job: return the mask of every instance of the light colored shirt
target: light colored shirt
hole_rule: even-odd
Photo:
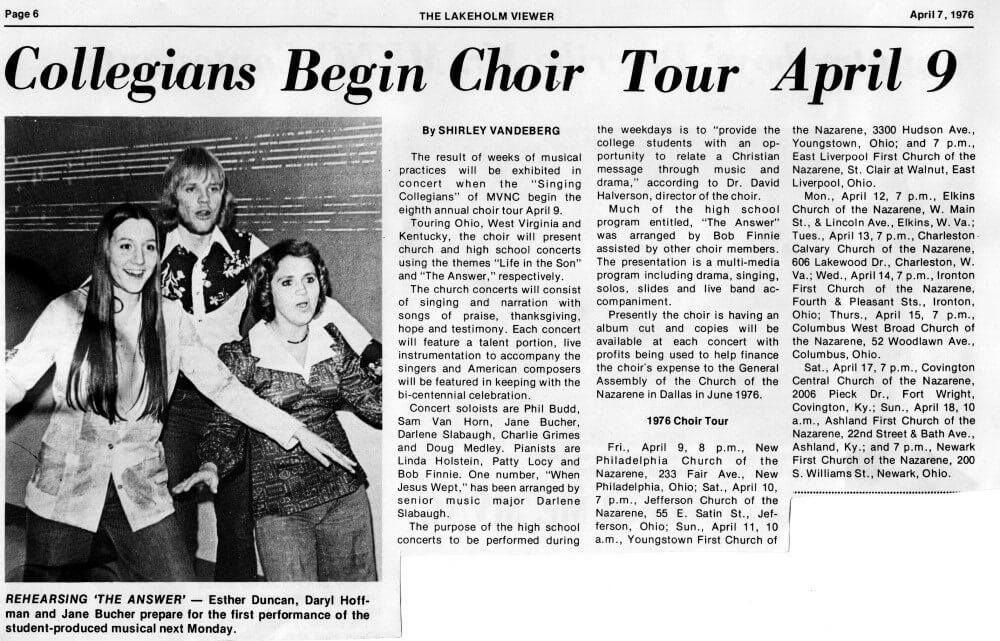
[[[232,257],[234,250],[220,229],[215,227],[202,255],[184,243],[184,237],[177,227],[166,235],[163,256],[167,258],[178,245],[199,257],[194,263],[190,279],[192,312],[191,317],[202,340],[214,352],[223,344],[240,339],[240,326],[248,299],[248,289],[245,284],[214,311],[206,311],[204,289],[206,283],[219,276],[205,272],[202,259],[215,243]],[[341,331],[349,345],[360,354],[372,339],[371,334],[336,300],[327,298],[321,317],[326,323],[333,322]],[[254,235],[250,234],[249,260],[253,260],[267,250],[267,246]]]
[[[320,326],[332,323],[337,327],[348,344],[357,354],[361,354],[373,338],[368,330],[358,321],[336,300],[328,297],[325,301],[323,309],[320,314],[310,325],[316,324]]]
[[[86,291],[77,289],[50,302],[23,342],[13,350],[6,363],[6,407],[14,406],[54,363],[56,368],[53,389],[55,408],[43,437],[38,465],[28,485],[24,504],[39,516],[96,532],[110,479],[115,483],[126,515],[134,531],[157,522],[173,512],[162,446],[158,442],[163,423],[151,417],[138,417],[142,407],[132,409],[123,420],[112,424],[99,415],[69,407],[66,400],[66,385],[73,354],[81,329],[86,302]],[[298,442],[292,433],[303,424],[246,389],[200,339],[189,317],[176,302],[163,300],[163,310],[169,395],[173,389],[180,370],[211,400],[234,417],[289,449]]]
[[[217,275],[206,273],[202,259],[205,255],[200,255],[183,242],[183,236],[177,227],[166,235],[162,256],[167,257],[176,247],[181,246],[199,257],[194,263],[190,279],[192,311],[191,317],[203,342],[215,353],[221,344],[240,339],[240,324],[248,299],[248,290],[245,285],[235,292],[219,307],[211,311],[206,311],[204,289],[206,281],[210,282]],[[214,244],[218,244],[231,256],[235,253],[223,233],[216,227],[212,233],[210,242],[206,246],[206,253]],[[267,246],[255,236],[251,234],[248,260],[252,260],[267,250]]]

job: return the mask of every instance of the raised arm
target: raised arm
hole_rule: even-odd
[[[359,356],[346,341],[336,326],[328,324],[325,328],[334,342],[333,347],[342,354],[338,369],[341,396],[354,408],[356,414],[375,426],[381,427],[382,419],[382,388],[380,380],[373,377],[362,369]]]
[[[255,395],[202,343],[187,316],[181,312],[178,321],[180,325],[180,368],[202,393],[235,419],[270,438],[286,449],[290,449],[298,444],[323,465],[335,462],[350,470],[354,469],[356,463],[344,455],[326,440],[312,433],[302,422]],[[232,348],[232,342],[222,349]]]
[[[360,354],[373,339],[369,331],[335,299],[327,297],[318,320],[325,326],[329,323],[333,323],[344,339],[354,352]]]
[[[241,383],[237,378],[200,339],[186,315],[178,315],[180,328],[179,335],[180,369],[204,395],[229,414],[241,422],[273,439],[283,447],[288,450],[297,443],[295,432],[304,426],[301,422],[258,397]]]
[[[36,321],[23,341],[15,347],[7,350],[5,366],[5,411],[8,411],[23,399],[25,395],[54,363],[57,350],[68,338],[78,336],[83,310],[76,310],[73,305],[82,304],[80,296],[70,294],[56,299],[49,304]]]

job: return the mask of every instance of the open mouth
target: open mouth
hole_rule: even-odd
[[[310,308],[310,304],[307,300],[306,302],[301,302],[296,304],[295,307],[300,310],[305,311],[309,309]]]
[[[134,278],[139,279],[143,278],[146,273],[146,269],[139,270],[135,270],[125,269],[124,272],[128,275]]]

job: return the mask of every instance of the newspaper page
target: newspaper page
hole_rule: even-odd
[[[995,544],[997,485],[995,278],[996,133],[991,7],[979,1],[931,8],[892,3],[636,3],[610,10],[596,3],[502,6],[227,3],[86,6],[46,2],[5,8],[2,23],[6,365],[4,638],[277,638],[640,636],[673,632],[700,639],[732,634],[837,637],[858,632],[839,616],[855,612],[868,634],[981,636],[997,589],[973,579],[998,568]],[[940,608],[928,620],[899,618],[921,596]]]

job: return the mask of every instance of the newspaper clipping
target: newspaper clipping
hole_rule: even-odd
[[[753,636],[843,638],[851,624],[822,622],[854,609],[870,634],[988,637],[996,584],[973,579],[996,571],[996,493],[1000,478],[995,324],[997,223],[994,19],[987,3],[917,7],[902,3],[638,3],[610,11],[597,3],[462,6],[433,2],[418,6],[235,3],[79,6],[64,1],[5,6],[1,29],[6,423],[3,638],[278,639],[606,636]],[[838,537],[799,558],[832,562],[809,580],[840,588],[777,627],[760,621],[808,590],[787,566],[793,528]],[[902,564],[927,563],[924,588],[891,566],[873,586],[869,555],[887,540],[883,520],[909,541],[889,546]],[[933,621],[895,620],[914,594],[947,602]],[[935,538],[965,548],[961,568],[926,550]],[[850,604],[892,592],[881,611]],[[771,590],[774,603],[745,605],[743,596]],[[945,625],[961,606],[960,628]]]

